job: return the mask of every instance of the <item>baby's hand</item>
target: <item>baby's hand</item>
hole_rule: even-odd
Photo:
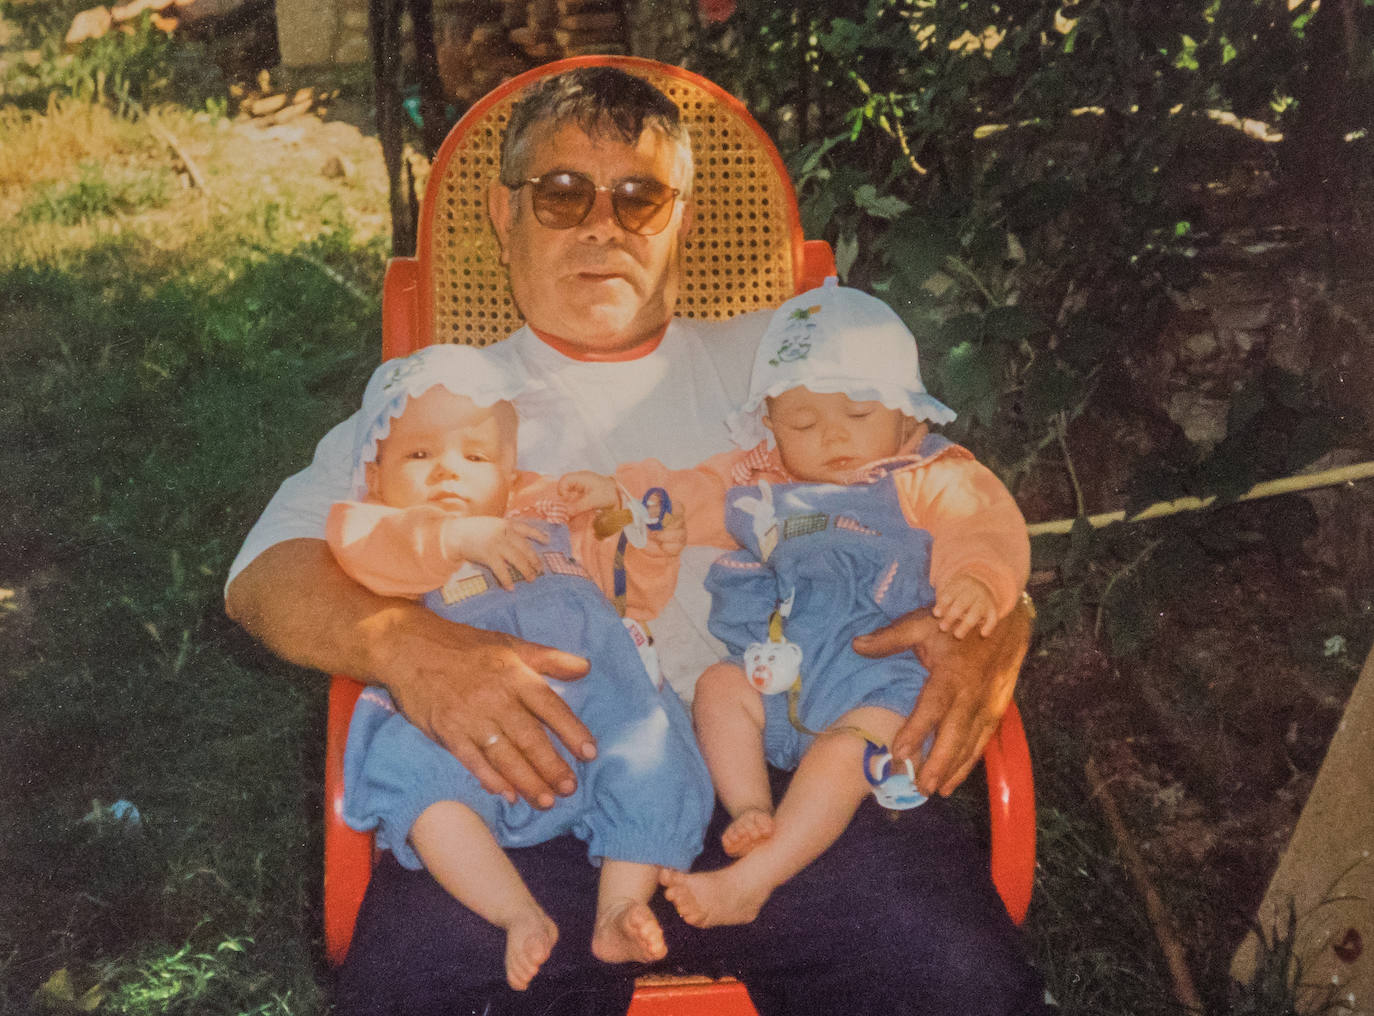
[[[510,569],[529,579],[543,571],[541,559],[531,541],[547,543],[547,537],[540,529],[523,522],[496,517],[464,517],[447,520],[443,532],[443,544],[446,555],[486,566],[493,572],[502,588],[510,590],[514,584]]]
[[[943,583],[936,593],[936,599],[932,612],[940,621],[940,630],[948,632],[953,628],[954,637],[961,639],[977,627],[983,637],[988,637],[992,633],[998,620],[994,596],[990,588],[981,581],[968,575],[955,575]]]
[[[687,537],[684,517],[680,514],[669,513],[662,518],[662,529],[648,531],[649,546],[658,554],[664,556],[675,556],[680,555],[687,543]]]
[[[612,477],[586,470],[565,473],[559,480],[557,486],[558,496],[566,502],[570,515],[577,515],[587,511],[619,507],[620,497],[618,485]]]

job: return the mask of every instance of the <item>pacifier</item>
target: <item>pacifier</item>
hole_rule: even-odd
[[[639,550],[647,545],[649,531],[657,531],[662,529],[664,520],[671,510],[671,501],[666,491],[661,486],[649,489],[641,500],[627,498],[630,521],[625,526],[623,532],[628,543]]]
[[[865,749],[863,764],[865,778],[872,788],[874,796],[882,807],[894,810],[910,810],[923,804],[928,799],[916,787],[914,765],[910,759],[906,759],[902,769],[894,769],[892,752],[885,747],[868,740]]]

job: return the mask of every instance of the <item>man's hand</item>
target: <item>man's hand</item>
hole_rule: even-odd
[[[553,747],[545,726],[578,756],[589,760],[597,754],[593,736],[540,675],[570,681],[586,674],[588,661],[576,655],[521,641],[515,637],[451,623],[421,608],[423,614],[398,616],[387,621],[391,629],[375,678],[388,687],[404,715],[428,736],[447,747],[485,788],[514,802],[517,794],[539,809],[553,806],[555,794],[568,795],[577,787],[573,772]]]
[[[1029,644],[1032,612],[1025,599],[985,637],[976,633],[962,639],[942,630],[930,610],[913,611],[884,628],[853,640],[854,649],[863,656],[880,657],[912,650],[930,672],[912,713],[892,741],[893,759],[909,759],[918,763],[917,784],[922,793],[948,795],[968,776],[997,726],[1011,698],[1017,676]],[[934,733],[934,743],[922,762],[921,757],[926,738]]]
[[[521,796],[537,807],[550,807],[557,793],[569,794],[576,784],[573,772],[551,744],[549,730],[576,756],[589,760],[597,751],[591,734],[539,675],[570,681],[586,674],[588,662],[578,656],[446,621],[416,602],[373,595],[342,572],[323,539],[295,539],[268,548],[232,581],[226,600],[227,613],[276,655],[300,666],[352,676],[388,687],[404,714],[422,730],[454,753],[490,793]]]

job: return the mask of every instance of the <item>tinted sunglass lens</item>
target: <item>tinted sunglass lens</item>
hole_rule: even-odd
[[[533,186],[533,209],[539,222],[546,227],[556,229],[566,229],[577,225],[584,220],[595,200],[597,190],[591,180],[583,176],[567,173],[557,173],[544,175]]]
[[[624,228],[631,232],[643,235],[652,235],[662,230],[671,216],[672,204],[675,193],[672,188],[653,180],[625,180],[613,189],[613,206],[617,219]]]

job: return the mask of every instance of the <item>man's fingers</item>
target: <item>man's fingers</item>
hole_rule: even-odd
[[[936,688],[928,684],[918,697],[916,707],[894,737],[892,747],[894,757],[921,765],[926,742],[947,708],[946,696]]]
[[[882,628],[855,638],[852,643],[854,649],[861,655],[873,658],[886,656],[913,649],[926,639],[933,632],[938,630],[938,623],[928,610],[918,610],[910,613]]]
[[[490,765],[484,755],[471,740],[464,737],[460,742],[444,742],[445,746],[470,773],[477,779],[484,790],[503,797],[510,803],[514,803],[516,796],[516,790],[512,784],[502,777],[498,771]]]
[[[566,702],[543,683],[529,689],[522,697],[523,703],[532,715],[550,730],[576,757],[588,761],[596,757],[597,749],[595,737],[568,706]],[[566,767],[550,746],[547,760],[541,758],[540,772],[549,772],[548,766]],[[539,733],[542,739],[545,733],[541,727]]]
[[[567,787],[566,794],[576,787],[571,770],[559,759],[563,775],[555,775],[552,785],[535,768],[529,758],[528,751],[537,751],[537,745],[527,737],[522,737],[523,743],[514,736],[501,735],[496,741],[483,745],[484,756],[501,777],[512,785],[517,793],[536,808],[545,809],[552,807],[556,799],[555,786]],[[544,748],[556,758],[556,754],[541,733]]]
[[[531,682],[522,692],[521,699],[523,706],[556,736],[577,757],[587,761],[596,756],[596,739],[562,699],[543,682]],[[552,679],[566,681],[577,680],[586,675],[590,665],[586,659],[569,652],[532,644],[523,644],[519,651],[524,662],[538,673]]]

